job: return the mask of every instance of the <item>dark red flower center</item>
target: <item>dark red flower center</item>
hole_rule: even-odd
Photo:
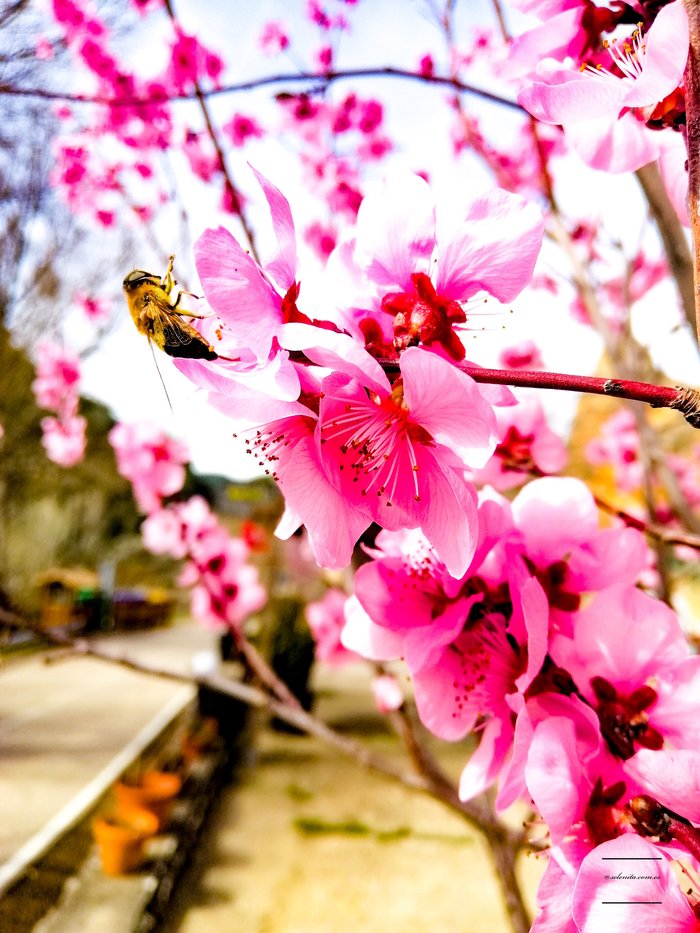
[[[620,818],[622,813],[614,807],[627,789],[623,780],[604,788],[599,777],[589,798],[585,811],[584,818],[591,842],[597,846],[620,835],[622,831]]]
[[[398,353],[411,346],[422,344],[426,346],[438,344],[455,360],[460,361],[465,358],[465,348],[453,329],[453,325],[466,322],[466,315],[459,302],[438,295],[429,277],[423,273],[414,273],[411,277],[415,292],[388,293],[382,300],[382,310],[393,316],[394,346]]]
[[[530,472],[536,469],[532,454],[532,444],[534,440],[534,434],[522,435],[515,426],[511,426],[503,440],[496,448],[494,455],[500,459],[503,470],[509,472]]]
[[[656,702],[657,694],[652,687],[645,685],[635,690],[627,696],[621,693],[604,678],[597,676],[590,680],[597,702],[596,712],[600,723],[601,732],[611,752],[618,757],[624,760],[631,758],[636,753],[635,744],[653,750],[657,750],[663,747],[663,737],[649,722],[645,711]]]

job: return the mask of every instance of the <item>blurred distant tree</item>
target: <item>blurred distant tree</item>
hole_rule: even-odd
[[[34,370],[25,352],[13,345],[7,327],[0,328],[0,371],[3,375],[0,396],[0,421],[5,429],[0,445],[0,587],[19,603],[31,603],[35,574],[53,564],[86,564],[94,568],[100,559],[110,557],[121,537],[136,533],[138,516],[129,485],[116,471],[113,451],[106,436],[114,422],[104,406],[86,399],[81,400],[81,412],[88,420],[88,443],[85,460],[73,469],[65,470],[48,460],[41,444],[41,411],[37,408],[31,388]]]

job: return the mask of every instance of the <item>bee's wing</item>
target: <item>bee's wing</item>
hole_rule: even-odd
[[[151,335],[155,343],[165,352],[171,356],[198,359],[216,359],[217,355],[212,349],[204,337],[191,325],[180,318],[177,312],[173,311],[172,306],[157,294],[153,294],[150,301]]]

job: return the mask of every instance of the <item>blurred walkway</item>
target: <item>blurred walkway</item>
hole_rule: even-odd
[[[166,705],[185,701],[194,691],[181,684],[143,675],[93,659],[73,656],[45,664],[46,653],[8,660],[0,670],[0,866],[93,780]],[[214,646],[214,636],[189,621],[161,629],[100,637],[100,644],[117,654],[124,653],[144,661],[189,672],[193,654]]]
[[[189,874],[179,883],[170,918],[161,933],[457,933],[490,933],[509,929],[487,850],[466,822],[439,803],[364,770],[313,738],[283,734],[264,727],[259,730],[254,759],[244,768],[238,785],[225,790],[216,806]],[[354,666],[340,670],[316,670],[319,699],[317,712],[339,730],[369,745],[375,752],[398,762],[404,758],[402,749],[371,704],[367,667]],[[468,753],[464,744],[441,743],[436,749],[446,770],[458,777]],[[531,904],[543,863],[526,858],[521,866]]]

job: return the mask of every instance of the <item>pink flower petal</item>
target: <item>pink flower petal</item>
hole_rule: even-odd
[[[548,563],[564,559],[574,547],[592,538],[598,530],[598,514],[594,499],[587,487],[577,479],[565,477],[547,477],[532,481],[520,492],[513,503],[513,517],[525,539],[527,552],[537,562]]]
[[[518,103],[539,120],[553,124],[566,124],[600,118],[614,119],[623,107],[629,87],[623,81],[573,70],[559,66],[555,67],[543,65],[536,73],[535,81],[522,89],[518,95]]]
[[[665,933],[694,933],[698,927],[688,901],[683,894],[667,860],[662,850],[633,833],[628,833],[598,846],[585,857],[580,868],[573,895],[572,913],[580,933],[628,933],[632,930],[661,930]]]
[[[366,658],[377,661],[398,659],[401,655],[403,650],[403,638],[396,633],[374,623],[356,598],[352,595],[347,601],[345,609],[346,622],[341,635],[341,642],[347,649],[355,652]]]
[[[512,743],[513,731],[512,727],[502,719],[498,718],[490,719],[483,731],[478,749],[472,755],[461,775],[459,787],[459,796],[462,801],[471,799],[488,788],[495,780],[499,773]]]
[[[648,549],[644,536],[633,528],[616,528],[601,531],[587,543],[576,549],[569,560],[568,582],[575,591],[584,592],[598,591],[613,585],[624,583],[634,584],[647,565]]]
[[[412,291],[411,275],[417,271],[429,271],[429,261],[435,245],[435,224],[432,198],[428,184],[419,176],[409,173],[393,174],[382,191],[368,195],[361,203],[357,218],[357,249],[360,262],[364,258],[365,271],[369,278],[387,290],[392,287],[402,291]]]
[[[257,265],[224,227],[204,231],[194,247],[197,270],[204,292],[209,304],[231,330],[238,345],[252,349],[260,360],[266,360],[269,355],[272,338],[281,321],[281,300],[269,283],[264,280]]]
[[[435,735],[447,741],[458,741],[471,731],[476,721],[477,714],[472,704],[457,704],[451,684],[460,682],[461,671],[458,657],[453,652],[445,652],[439,666],[427,667],[413,673],[415,703],[421,722]]]
[[[554,845],[562,840],[572,826],[583,814],[584,803],[590,792],[590,787],[581,768],[576,741],[575,726],[571,720],[561,717],[553,717],[538,724],[534,731],[526,767],[527,786],[538,809],[548,826]]]
[[[280,459],[277,463],[277,480],[290,510],[301,518],[309,534],[309,542],[316,560],[321,566],[333,569],[345,568],[350,562],[356,541],[370,523],[370,515],[350,503],[329,483],[319,462],[313,435],[313,424],[309,418],[290,419],[283,429],[290,443],[284,453],[280,449]]]
[[[314,362],[321,366],[350,375],[364,385],[377,391],[389,391],[390,384],[380,364],[367,351],[348,335],[306,324],[292,323],[282,325],[279,334],[280,345],[291,351],[303,351]]]
[[[661,668],[682,662],[687,656],[688,650],[686,641],[675,613],[664,603],[651,597],[634,587],[622,585],[610,588],[596,595],[589,605],[577,615],[574,631],[574,640],[558,636],[552,640],[550,653],[555,662],[568,670],[586,697],[591,700],[593,696],[589,683],[592,671],[624,692],[632,692],[649,678],[658,676]]]
[[[620,173],[632,171],[656,159],[660,149],[663,133],[651,130],[638,120],[632,112],[627,111],[616,119],[612,119],[608,116],[593,120],[569,123],[565,128],[566,139],[584,162],[596,169],[610,173]]]
[[[490,404],[483,399],[478,385],[468,376],[434,353],[414,347],[405,350],[401,357],[400,365],[404,381],[404,397],[414,420],[421,424],[437,441],[452,450],[469,466],[478,467],[486,463],[495,448],[497,441],[497,428],[495,415]]]
[[[250,166],[262,188],[270,209],[274,231],[277,243],[277,249],[275,255],[266,265],[266,269],[284,293],[295,283],[297,262],[295,230],[290,207],[288,201],[274,185],[254,168]]]
[[[689,42],[688,21],[683,2],[677,0],[660,10],[644,40],[646,51],[644,58],[642,74],[634,81],[625,97],[624,104],[628,107],[643,107],[661,101],[679,86],[682,80],[688,55]]]
[[[504,302],[514,299],[531,280],[535,262],[539,254],[544,230],[544,223],[540,208],[521,196],[495,188],[472,203],[464,224],[452,240],[441,250],[436,288],[439,294],[458,300],[464,300],[482,289]]]
[[[510,48],[504,74],[509,77],[530,72],[545,56],[561,60],[572,54],[577,55],[581,45],[580,29],[583,10],[576,0],[572,0],[571,9],[567,10],[555,9],[561,4],[555,3],[549,4],[555,8],[553,12],[546,12],[542,10],[539,14],[542,19],[546,17],[546,21],[515,38]]]
[[[403,560],[395,558],[386,558],[381,561],[372,561],[359,567],[355,576],[355,591],[357,599],[379,624],[392,631],[401,632],[403,636],[414,627],[431,625],[434,600],[416,585],[416,576],[403,571]],[[406,610],[406,604],[410,599],[410,614]]]
[[[661,749],[657,751],[642,748],[624,764],[624,770],[642,785],[646,791],[663,805],[683,817],[700,825],[700,752],[695,749]]]

